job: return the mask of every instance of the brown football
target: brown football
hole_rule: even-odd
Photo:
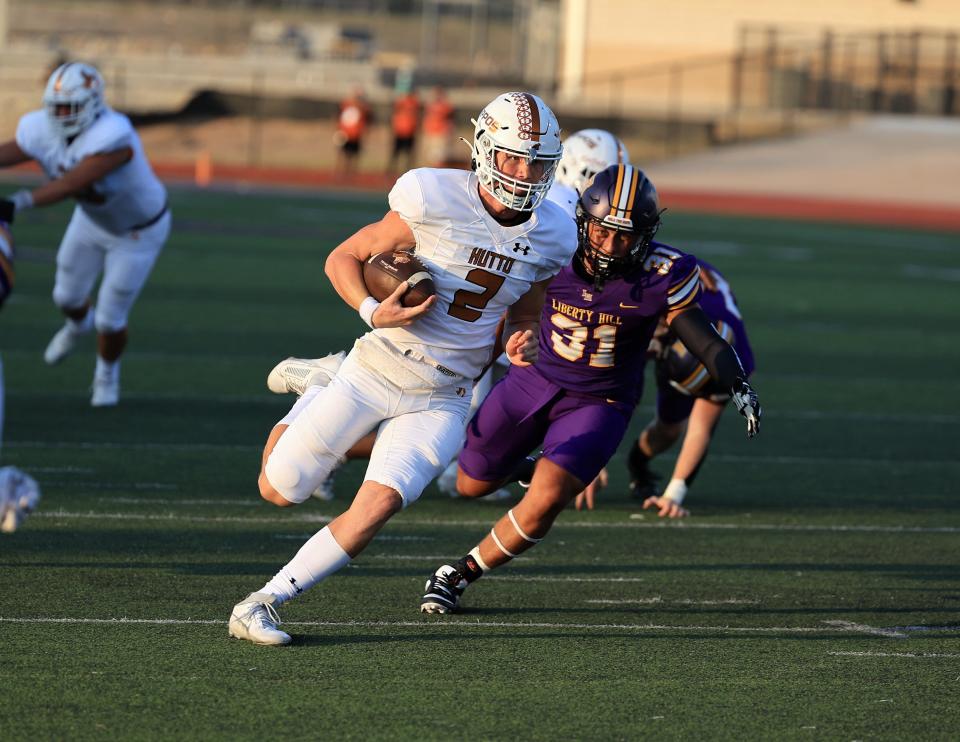
[[[422,262],[409,249],[379,253],[372,256],[364,263],[363,278],[369,292],[377,301],[382,301],[395,291],[401,283],[407,283],[408,289],[401,298],[401,303],[406,307],[417,306],[436,293],[434,283],[429,272]]]

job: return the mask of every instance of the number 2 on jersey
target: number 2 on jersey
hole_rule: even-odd
[[[448,314],[467,322],[475,322],[482,314],[481,310],[486,307],[489,302],[504,283],[506,277],[491,273],[483,269],[476,268],[468,271],[465,280],[484,289],[478,292],[462,289],[457,291],[448,310]]]

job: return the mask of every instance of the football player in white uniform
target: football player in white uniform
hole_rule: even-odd
[[[119,360],[127,342],[127,320],[131,309],[170,233],[171,221],[166,190],[154,174],[144,154],[141,143],[128,118],[106,106],[103,95],[104,81],[96,68],[86,63],[69,62],[58,67],[50,76],[43,97],[44,108],[22,116],[14,139],[0,144],[0,168],[35,159],[50,180],[37,188],[17,191],[10,198],[18,212],[34,206],[47,206],[72,197],[78,202],[59,247],[53,300],[66,316],[66,322],[49,343],[43,356],[48,364],[56,364],[73,350],[79,336],[97,329],[97,358],[91,402],[92,406],[115,406],[119,398]],[[102,273],[95,309],[90,304],[91,290]]]
[[[630,162],[627,150],[623,142],[610,132],[600,129],[583,129],[564,140],[564,152],[558,167],[555,181],[547,197],[562,206],[568,213],[571,219],[576,219],[576,204],[585,185],[594,175],[612,165],[626,164]]]
[[[349,509],[312,537],[270,581],[235,606],[229,621],[229,635],[261,644],[287,644],[291,637],[277,628],[276,607],[338,570],[359,554],[393,514],[415,501],[462,445],[473,381],[490,360],[500,319],[507,315],[501,337],[510,361],[525,366],[536,360],[539,317],[547,282],[570,260],[576,248],[575,224],[554,204],[544,201],[562,152],[557,119],[536,95],[515,92],[498,95],[474,120],[473,172],[430,168],[411,170],[399,179],[389,195],[390,209],[381,221],[365,226],[330,252],[325,270],[337,292],[373,329],[358,340],[327,386],[311,386],[269,436],[259,483],[262,498],[282,507],[306,501],[354,443],[372,431],[377,432],[365,478]],[[411,247],[432,273],[437,293],[418,306],[404,309],[399,300],[405,285],[381,303],[369,295],[362,278],[362,263],[374,253]]]
[[[586,129],[575,133],[563,141],[563,151],[554,181],[545,198],[561,206],[574,221],[579,192],[591,177],[608,166],[628,162],[628,153],[622,141],[610,132],[599,129]],[[305,359],[289,358],[277,364],[268,377],[268,388],[276,393],[295,393],[301,396],[310,386],[328,384],[343,359],[343,352],[318,359]],[[502,354],[480,379],[475,380],[469,417],[475,412],[492,387],[495,374],[511,364]],[[436,480],[439,491],[454,497],[460,497],[456,487],[457,461],[456,455]],[[347,459],[369,457],[370,443],[366,438],[348,452]],[[331,500],[333,496],[332,477],[319,485],[314,495],[323,500]],[[485,498],[492,501],[510,497],[512,493],[507,488],[500,488]],[[589,487],[591,494],[598,484],[592,483]],[[606,471],[601,474],[605,480]]]
[[[0,467],[0,532],[9,533],[15,531],[26,516],[36,508],[40,498],[40,490],[35,480],[14,466]],[[14,214],[13,204],[0,201],[0,306],[1,308],[12,291],[14,280],[14,265],[13,242],[10,227]],[[2,363],[0,363],[0,436],[2,438],[4,405],[4,388]]]

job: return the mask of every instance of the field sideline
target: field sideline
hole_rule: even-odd
[[[60,321],[50,301],[54,250],[70,213],[66,207],[27,213],[16,229],[21,250],[16,293],[0,317],[8,404],[1,461],[33,472],[44,490],[42,507],[17,534],[0,538],[0,731],[2,739],[256,739],[280,737],[391,739],[638,739],[642,738],[955,739],[960,725],[960,510],[957,506],[960,348],[960,252],[956,233],[668,212],[661,240],[703,256],[725,271],[738,296],[758,358],[756,384],[767,412],[760,438],[748,442],[736,414],[728,412],[689,502],[694,517],[683,523],[660,523],[627,497],[623,453],[613,461],[610,486],[594,513],[565,512],[544,545],[469,588],[460,616],[422,616],[415,611],[425,576],[441,562],[464,554],[504,510],[504,504],[453,501],[431,488],[350,566],[280,612],[296,643],[288,648],[262,648],[227,639],[226,620],[233,603],[272,575],[312,533],[340,511],[364,474],[359,461],[348,464],[337,479],[338,500],[281,511],[258,501],[255,481],[263,439],[290,403],[265,391],[265,374],[278,358],[347,348],[364,326],[334,295],[322,273],[323,256],[339,239],[386,209],[382,194],[237,193],[173,190],[174,233],[132,317],[130,348],[123,365],[123,405],[110,411],[88,408],[93,343],[58,367],[43,366],[42,349]],[[635,435],[652,414],[649,386],[631,429]],[[654,464],[665,475],[673,463],[669,456]]]

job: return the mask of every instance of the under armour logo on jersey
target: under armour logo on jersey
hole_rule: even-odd
[[[524,256],[528,255],[528,254],[531,249],[529,245],[523,247],[520,243],[516,243],[512,250],[515,252],[522,252]]]

